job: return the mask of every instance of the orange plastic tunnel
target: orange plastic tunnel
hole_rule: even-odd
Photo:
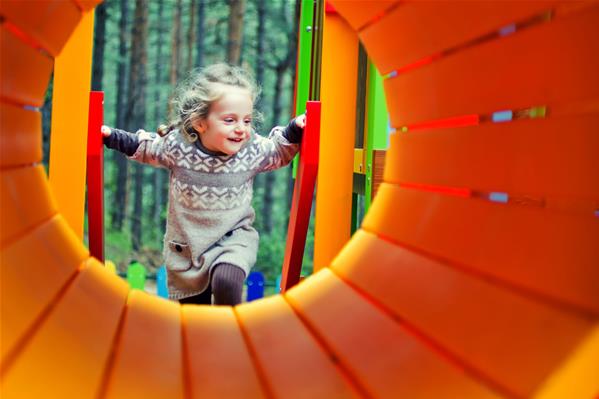
[[[129,288],[92,258],[56,208],[41,162],[41,106],[56,57],[79,18],[41,18],[58,5],[85,13],[88,1],[56,2],[0,1],[1,29],[0,165],[1,169],[1,397],[6,398],[346,398],[595,398],[599,391],[599,139],[599,4],[595,1],[450,2],[332,1],[338,13],[357,34],[382,74],[393,128],[383,183],[362,226],[330,265],[283,295],[233,307],[182,306]]]

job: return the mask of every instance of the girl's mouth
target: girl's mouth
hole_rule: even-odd
[[[227,140],[232,141],[238,143],[244,140],[241,138],[230,138]]]

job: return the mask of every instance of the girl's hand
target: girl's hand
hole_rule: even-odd
[[[306,116],[307,115],[303,114],[301,115],[300,115],[295,118],[295,122],[297,126],[303,129],[306,125]]]
[[[101,132],[103,137],[107,137],[111,135],[111,128],[107,126],[103,125],[101,128]]]

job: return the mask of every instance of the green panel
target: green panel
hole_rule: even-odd
[[[137,262],[133,262],[135,263],[130,264],[127,271],[127,280],[132,290],[133,289],[137,289],[144,290],[145,286],[146,276],[146,271],[144,266]]]
[[[305,112],[306,102],[308,101],[310,90],[310,76],[312,48],[312,29],[314,9],[313,8],[313,1],[309,0],[303,0],[301,3],[301,10],[299,30],[299,42],[297,72],[296,110],[296,115]]]
[[[364,206],[367,213],[372,200],[371,196],[373,180],[373,171],[372,167],[373,159],[373,150],[386,150],[388,147],[388,130],[389,120],[385,97],[382,77],[372,62],[369,62],[369,82],[367,104],[367,128],[365,148],[366,178],[365,201]]]
[[[314,15],[314,4],[313,0],[301,0],[301,8],[299,28],[299,33],[297,73],[296,100],[295,110],[297,115],[304,113],[306,109],[306,102],[308,101],[310,93],[310,76],[311,70],[312,48],[313,19]],[[293,160],[293,176],[296,176],[298,160],[298,155]]]

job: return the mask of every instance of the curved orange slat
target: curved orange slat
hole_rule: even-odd
[[[497,204],[477,199],[455,197],[401,188],[384,182],[379,188],[377,199],[364,219],[363,227],[367,230],[450,261],[463,267],[543,296],[546,300],[557,301],[593,314],[599,314],[599,298],[596,294],[596,288],[599,284],[599,270],[596,266],[599,255],[599,220],[591,215],[584,217],[573,217],[566,213],[546,211],[541,208],[513,205]],[[393,213],[386,212],[392,207]]]
[[[403,3],[377,23],[360,32],[360,38],[368,48],[369,56],[376,60],[380,72],[384,74],[455,47],[496,31],[508,24],[522,20],[551,9],[559,1],[438,1],[418,1]],[[393,40],[389,40],[389,35],[393,35]]]
[[[599,157],[594,156],[599,146],[599,135],[596,130],[599,125],[599,115],[590,115],[515,121],[511,123],[488,123],[477,126],[393,134],[390,139],[395,156],[386,158],[385,181],[392,183],[414,182],[440,186],[461,187],[487,192],[500,192],[548,197],[547,206],[566,198],[599,202]],[[586,209],[587,215],[592,215],[595,208]],[[442,167],[438,165],[451,165],[451,167]]]
[[[514,109],[540,105],[552,106],[595,100],[599,97],[599,74],[595,73],[599,68],[599,42],[594,40],[599,22],[599,4],[578,14],[568,15],[551,22],[532,27],[504,38],[470,48],[427,65],[385,81],[386,96],[393,126],[398,127],[412,123],[468,114],[485,114],[504,109]]]
[[[350,385],[325,348],[321,347],[281,296],[277,296],[235,307],[242,327],[247,335],[254,352],[274,397],[287,398],[344,398],[357,397],[358,393]]]
[[[401,319],[474,368],[522,397],[529,397],[548,375],[593,327],[591,319],[557,309],[492,284],[478,277],[466,274],[445,263],[418,254],[384,241],[369,233],[359,230],[353,239],[340,253],[331,266],[332,270],[383,304]],[[528,365],[517,373],[512,372],[522,364]]]
[[[354,136],[351,128],[339,127],[355,119],[357,86],[346,82],[355,82],[357,78],[359,41],[346,22],[338,15],[327,15],[324,22],[322,67],[321,72],[323,77],[320,90],[322,107],[321,112],[319,159],[314,217],[314,258],[313,263],[315,271],[328,266],[332,258],[351,236],[352,183]],[[325,162],[331,159],[335,162]]]
[[[31,166],[27,167],[0,171],[0,203],[2,203],[2,229],[0,229],[0,248],[4,247],[10,239],[14,238],[48,219],[56,213],[56,207],[49,191],[43,166]]]
[[[0,306],[2,317],[1,331],[2,341],[1,349],[3,362],[8,353],[13,350],[18,340],[22,339],[25,332],[30,329],[45,309],[52,305],[57,295],[76,271],[83,260],[87,258],[88,253],[61,216],[56,216],[29,233],[18,241],[3,249],[1,260],[2,277],[0,281],[0,287],[1,297]]]
[[[38,111],[28,110],[4,103],[0,103],[0,131],[7,132],[12,132],[12,135],[0,135],[0,168],[4,168],[13,166],[36,163],[42,161],[42,150],[39,144],[42,140],[41,119],[41,113]]]
[[[110,366],[105,394],[110,398],[142,398],[147,399],[184,398],[184,383],[180,305],[145,293],[138,290],[132,290],[129,294],[122,327],[117,340],[113,362]]]
[[[88,264],[80,273],[37,331],[2,381],[2,395],[7,398],[91,398],[96,396],[102,383],[106,363],[110,356],[113,340],[126,299],[127,287],[125,283],[116,279],[95,259],[90,258]]]
[[[124,291],[116,288],[118,280],[111,277],[108,284],[97,284],[104,276],[92,275],[79,285],[86,272],[81,272],[23,347],[23,356],[15,359],[2,386],[20,395],[27,390],[45,389],[39,396],[95,396],[99,392],[112,397],[181,397],[188,386],[193,365],[180,350],[183,345],[179,306],[134,292],[131,296],[122,330],[115,334],[115,321],[107,330],[105,320],[89,329],[79,322],[89,316],[76,305],[90,293],[98,300],[84,306],[85,310],[116,303],[115,309],[122,309]],[[492,273],[502,273],[519,284],[521,278],[527,283],[514,288],[520,296],[536,295],[526,290],[541,292],[534,300],[546,301],[545,291],[550,291],[551,306],[573,313],[560,328],[569,329],[569,320],[584,315],[575,307],[596,313],[596,303],[589,299],[589,286],[596,285],[597,275],[588,265],[599,258],[597,252],[589,248],[589,241],[597,237],[596,220],[537,209],[526,209],[420,193],[379,195],[367,222],[370,228],[415,243],[425,252],[447,254],[467,262],[455,266],[491,267]],[[471,369],[462,370],[456,362],[425,343],[426,337],[420,336],[381,307],[379,301],[399,305],[404,304],[406,293],[361,295],[328,271],[324,271],[289,292],[286,297],[315,338],[335,354],[349,375],[356,379],[358,388],[378,396],[486,398],[509,390]],[[34,228],[44,221],[38,216],[54,213],[42,175],[27,168],[2,173],[2,218],[9,231],[0,241],[7,250],[17,245],[26,245]],[[570,51],[580,58],[563,65],[564,79],[571,79],[572,92],[589,93],[581,89],[585,84],[596,86],[584,69],[596,67],[596,52]],[[584,385],[587,393],[592,386],[587,372],[597,363],[585,360],[577,366],[577,379],[553,375],[550,390],[565,383]],[[517,57],[511,63],[483,64],[491,70],[510,73],[534,70],[533,66],[555,68],[534,57],[527,58],[532,66],[526,65]],[[58,353],[65,358],[66,370],[57,367],[41,378],[40,387],[28,387],[24,376],[54,365]],[[407,251],[401,251],[401,258],[420,266],[438,267]],[[465,290],[464,295],[476,292],[469,278],[460,275],[455,283]],[[562,86],[556,95],[539,95],[543,99],[574,101]],[[507,293],[482,289],[482,301],[512,295]],[[27,65],[22,69],[13,68],[9,71],[24,80],[35,68]],[[429,326],[440,321],[425,314],[410,317]],[[570,33],[561,27],[558,45],[579,45],[565,39]],[[462,104],[467,111],[490,112],[475,102]],[[532,53],[537,43],[529,39],[517,49]],[[225,328],[239,342],[239,326],[232,322]],[[454,233],[454,225],[466,226],[466,239]],[[58,330],[55,323],[61,321],[75,324],[72,329]],[[434,283],[450,279],[446,273],[430,276]],[[198,315],[194,322],[197,333],[201,334],[203,316]],[[89,368],[92,373],[72,382],[71,369],[78,376]],[[542,269],[536,274],[540,281],[529,285],[534,273],[528,265]],[[454,105],[442,102],[443,108],[432,113],[437,116]],[[164,337],[166,345],[154,348],[157,336]],[[466,69],[448,77],[466,77],[471,71]],[[113,360],[107,357],[111,343],[116,352]],[[572,79],[569,74],[587,74],[586,79]],[[15,82],[7,77],[3,62],[2,81]],[[94,351],[95,345],[85,343],[101,341],[101,350]],[[597,350],[584,345],[584,356]],[[2,50],[12,47],[2,36]],[[547,89],[546,82],[539,86],[529,85],[522,87]],[[13,45],[12,54],[19,55],[22,48]],[[503,282],[491,277],[491,284],[501,286]],[[523,364],[512,371],[516,374],[528,365]],[[502,252],[515,252],[507,261]],[[486,46],[476,47],[476,52],[488,51]],[[561,307],[561,300],[576,306]],[[39,202],[44,212],[32,207]],[[86,352],[78,356],[81,343]],[[495,232],[499,243],[491,243]],[[106,370],[105,381],[98,370]],[[497,257],[496,263],[489,262],[489,257]],[[382,258],[397,252],[381,253]],[[27,208],[17,204],[22,198]],[[586,286],[581,279],[586,276],[589,281]],[[1,130],[2,137],[11,133]],[[579,286],[581,295],[573,292]],[[527,92],[523,99],[531,101]],[[22,100],[9,97],[14,103]],[[388,157],[398,156],[395,150]]]
[[[185,305],[182,309],[182,314],[185,354],[189,372],[187,373],[188,383],[190,387],[189,398],[229,398],[233,399],[243,397],[260,398],[265,397],[262,391],[255,367],[252,361],[234,313],[231,307],[216,307]]]
[[[49,58],[18,39],[3,26],[0,26],[0,47],[2,50],[2,55],[0,58],[0,70],[2,74],[2,78],[0,81],[0,98],[9,100],[16,103],[37,106],[43,106],[45,93],[49,80],[53,65],[52,59]]]
[[[537,399],[560,399],[568,397],[583,398],[594,398],[599,390],[599,379],[596,378],[596,371],[599,365],[599,323],[596,323],[594,328],[574,351],[572,351],[572,354],[553,374],[538,391],[534,397]]]
[[[81,13],[75,4],[69,1],[62,0],[44,1],[36,1],[33,7],[23,7],[20,1],[9,1],[0,1],[0,15],[30,36],[52,55],[55,56],[59,54],[64,44],[81,17]]]
[[[88,11],[91,10],[102,2],[104,0],[71,0],[74,2],[78,4],[84,11]]]
[[[488,398],[502,397],[488,387],[483,385],[443,358],[433,349],[422,343],[418,338],[410,334],[395,320],[367,301],[336,277],[326,268],[287,292],[286,297],[294,308],[302,315],[321,338],[333,351],[339,360],[370,396],[379,398],[418,397],[428,398],[437,397]]]
[[[380,0],[376,1],[368,0],[353,0],[351,1],[331,1],[331,3],[337,12],[338,11],[354,30],[358,30],[364,26],[375,22],[384,15],[385,11],[400,1],[396,0]]]

